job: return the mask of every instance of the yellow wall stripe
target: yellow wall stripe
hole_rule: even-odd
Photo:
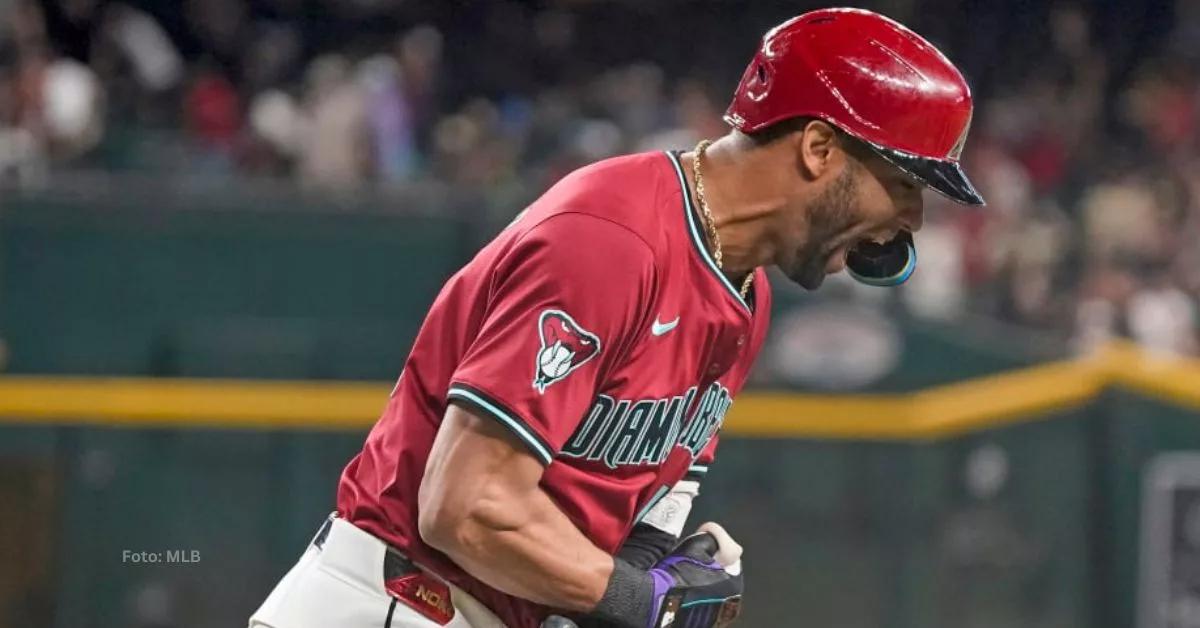
[[[1134,346],[1122,343],[1110,345],[1096,360],[1105,367],[1112,382],[1151,397],[1200,411],[1200,359],[1183,359],[1157,358],[1140,351]]]
[[[1054,363],[1005,374],[963,382],[916,393],[909,398],[912,421],[911,437],[937,437],[989,428],[1008,423],[1032,420],[1052,411],[1084,404],[1099,393],[1107,383],[1104,373],[1090,365],[1074,363]]]
[[[1036,419],[1050,412],[1085,404],[1106,387],[1114,385],[1200,411],[1200,360],[1152,361],[1130,345],[1116,343],[1088,359],[1047,364],[904,395],[857,395],[837,396],[759,393],[742,394],[733,407],[725,429],[727,434],[748,437],[791,437],[877,439],[886,440],[935,438]],[[171,427],[365,430],[375,421],[386,403],[390,384],[364,383],[295,382],[0,376],[0,422],[43,424],[75,423],[132,427],[167,426]]]
[[[390,386],[376,383],[270,382],[230,380],[191,380],[115,378],[56,378],[0,377],[0,420],[39,423],[67,422],[130,426],[173,424],[184,426],[229,427],[360,429],[369,426],[378,416],[387,398]]]

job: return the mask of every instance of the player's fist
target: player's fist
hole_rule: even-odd
[[[676,626],[703,628],[720,628],[730,624],[739,616],[743,586],[740,559],[741,549],[718,524],[704,524],[699,532],[685,539],[665,558],[649,572],[654,582],[654,608],[647,628],[666,628]]]
[[[643,572],[619,558],[615,559],[613,573],[604,596],[593,612],[577,621],[582,628],[724,628],[739,616],[743,589],[741,566],[741,548],[720,525],[706,522],[695,534],[686,538],[653,567]]]

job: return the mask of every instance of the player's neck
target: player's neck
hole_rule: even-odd
[[[732,279],[739,279],[755,268],[771,264],[774,257],[773,243],[768,236],[769,221],[783,202],[783,197],[775,191],[782,188],[768,179],[775,169],[758,163],[759,156],[735,146],[730,136],[715,141],[705,152],[701,166],[707,204],[715,220],[722,247],[724,273]],[[692,195],[696,198],[694,172],[692,168],[692,152],[683,155],[682,161]]]

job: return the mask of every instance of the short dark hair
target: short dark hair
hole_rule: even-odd
[[[756,148],[767,146],[795,132],[801,131],[811,122],[820,118],[804,116],[786,119],[754,132],[746,134]],[[845,151],[860,161],[869,158],[874,152],[866,143],[850,135],[835,125],[830,124]]]
[[[795,132],[803,130],[807,124],[817,118],[802,116],[787,119],[751,133],[745,133],[756,147],[765,147]]]

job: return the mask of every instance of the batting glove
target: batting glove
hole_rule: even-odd
[[[604,597],[591,615],[625,628],[666,628],[674,626],[687,626],[691,628],[721,628],[731,623],[739,615],[743,586],[739,559],[719,561],[717,556],[724,553],[717,536],[729,537],[717,526],[710,524],[710,531],[703,531],[685,539],[665,558],[648,571],[641,571],[618,559]]]

